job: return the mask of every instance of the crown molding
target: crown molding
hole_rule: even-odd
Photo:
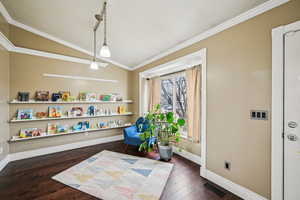
[[[80,52],[84,53],[88,55],[93,56],[93,52],[87,50],[80,47],[76,45],[56,37],[49,34],[41,31],[30,26],[24,24],[15,20],[11,17],[6,9],[2,3],[1,1],[0,3],[0,12],[9,24],[10,24],[35,34],[63,45],[70,48],[74,49]],[[122,64],[113,60],[97,56],[97,58],[103,61],[108,62],[119,67],[123,68],[127,70],[132,70],[132,68]]]
[[[179,44],[153,57],[143,62],[132,68],[134,70],[135,70],[153,62],[180,50],[214,35],[234,26],[248,20],[257,16],[272,9],[290,1],[291,0],[270,0],[266,2],[245,12],[218,25],[198,35]]]

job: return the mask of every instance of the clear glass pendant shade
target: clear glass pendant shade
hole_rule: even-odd
[[[98,70],[99,68],[98,63],[94,61],[92,62],[91,63],[90,68],[93,70]]]
[[[109,47],[105,44],[104,44],[101,49],[100,52],[100,56],[103,57],[107,58],[111,57],[111,53]]]

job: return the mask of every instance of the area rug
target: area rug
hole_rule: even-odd
[[[71,187],[103,200],[159,200],[170,173],[173,167],[173,164],[133,156],[109,151],[103,151],[76,165],[58,174],[51,178]]]

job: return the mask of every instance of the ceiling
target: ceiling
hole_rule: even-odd
[[[159,54],[175,46],[180,43],[254,7],[268,0],[228,0],[224,1],[216,0],[131,0],[127,1],[123,0],[108,0],[108,44],[111,49],[112,55],[111,59],[129,67],[135,67],[146,60]],[[92,29],[95,23],[94,14],[99,13],[101,9],[103,0],[22,0],[0,0],[4,5],[13,19],[66,41],[76,45],[87,50],[92,51],[93,32]],[[100,49],[103,38],[103,26],[98,29],[97,35],[98,41],[98,49]]]

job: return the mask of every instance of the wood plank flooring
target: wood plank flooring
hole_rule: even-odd
[[[12,162],[7,165],[0,173],[0,199],[3,200],[96,200],[96,198],[55,181],[51,179],[51,177],[99,152],[103,150],[107,150],[124,153],[124,144],[120,141],[92,146],[33,158]],[[221,188],[219,189],[226,194],[222,197],[221,197],[204,185],[207,181],[199,176],[200,166],[177,155],[174,155],[171,162],[175,164],[160,200],[239,200],[241,199]],[[145,155],[137,151],[134,147],[130,147],[127,153],[131,155],[140,156],[145,156],[152,159],[159,159],[158,154],[152,153]]]

